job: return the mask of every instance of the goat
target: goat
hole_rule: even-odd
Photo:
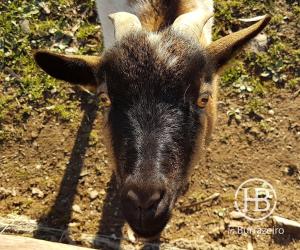
[[[216,112],[218,81],[220,70],[242,46],[255,36],[268,24],[271,17],[267,16],[251,26],[212,42],[213,8],[213,0],[115,0],[111,1],[97,0],[97,6],[104,34],[105,49],[101,56],[76,56],[56,54],[45,50],[38,50],[34,56],[37,63],[49,75],[76,85],[92,87],[96,93],[102,96],[106,103],[106,122],[103,127],[111,162],[118,184],[122,209],[125,218],[133,230],[142,237],[152,237],[159,234],[170,219],[172,210],[177,199],[183,192],[188,183],[188,178],[193,167],[199,160],[211,135],[216,119]]]

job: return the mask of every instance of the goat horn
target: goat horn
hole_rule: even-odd
[[[115,37],[117,41],[121,40],[122,37],[130,33],[130,32],[134,32],[140,30],[141,30],[142,26],[140,21],[136,15],[126,12],[118,12],[116,13],[110,14],[108,17],[112,22],[114,26],[115,30]]]
[[[201,35],[204,27],[208,20],[213,17],[213,13],[207,12],[209,13],[198,12],[200,11],[193,11],[195,12],[191,12],[183,14],[177,17],[174,22],[172,26],[173,29],[194,38],[198,41],[200,41]]]

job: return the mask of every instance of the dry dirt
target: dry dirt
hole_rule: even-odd
[[[81,123],[74,125],[59,123],[53,118],[47,119],[42,115],[31,118],[24,129],[23,140],[15,142],[9,142],[1,147],[1,162],[3,167],[0,174],[2,190],[0,204],[2,216],[14,213],[36,219],[42,224],[54,228],[69,229],[69,237],[75,241],[90,245],[87,239],[81,240],[83,234],[97,234],[120,238],[124,234],[124,243],[129,245],[127,227],[122,230],[124,223],[119,207],[118,200],[111,171],[107,163],[103,140],[99,128],[102,121],[101,111],[97,111],[97,106],[87,101],[89,97],[85,95],[82,100]],[[257,249],[299,249],[300,243],[291,239],[279,239],[266,235],[240,235],[230,234],[228,228],[228,213],[234,210],[233,202],[235,190],[243,181],[253,177],[265,179],[273,185],[277,193],[278,203],[274,214],[295,220],[300,218],[299,198],[300,182],[299,168],[300,156],[300,111],[299,113],[300,97],[284,90],[268,99],[274,113],[264,119],[272,119],[275,129],[272,133],[264,134],[233,122],[229,126],[226,111],[231,102],[239,100],[224,100],[219,102],[219,119],[213,140],[208,149],[205,158],[194,170],[189,191],[178,202],[172,219],[163,233],[161,239],[161,244],[170,242],[184,249],[193,249],[202,242],[224,245],[234,244],[244,249],[250,240]],[[36,237],[54,240],[67,241],[68,237],[53,234],[42,229],[34,232]],[[202,200],[215,193],[220,193],[220,197],[212,202],[207,202],[189,209],[181,209],[186,205]],[[243,227],[271,227],[270,220],[259,223],[249,223],[243,219]],[[99,193],[97,198],[91,199],[90,194],[93,189]],[[36,186],[41,192],[33,194]],[[91,132],[97,135],[90,139]]]

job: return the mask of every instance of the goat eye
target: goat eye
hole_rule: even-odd
[[[101,105],[105,107],[109,107],[111,104],[111,102],[109,96],[105,93],[101,93],[99,97]]]
[[[209,100],[210,95],[208,94],[210,93],[203,93],[202,95],[201,93],[197,100],[197,105],[201,108],[205,108],[205,107]]]

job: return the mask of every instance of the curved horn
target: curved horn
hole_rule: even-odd
[[[205,13],[197,11],[193,11],[195,12],[191,12],[183,14],[176,18],[172,26],[174,28],[173,29],[196,39],[199,41],[204,27],[208,20],[213,17],[213,13],[209,12]]]
[[[142,26],[140,21],[136,15],[126,12],[119,12],[111,14],[108,17],[112,22],[114,26],[115,30],[115,37],[118,42],[123,36],[129,34],[127,33],[134,32],[140,30],[141,30]]]

